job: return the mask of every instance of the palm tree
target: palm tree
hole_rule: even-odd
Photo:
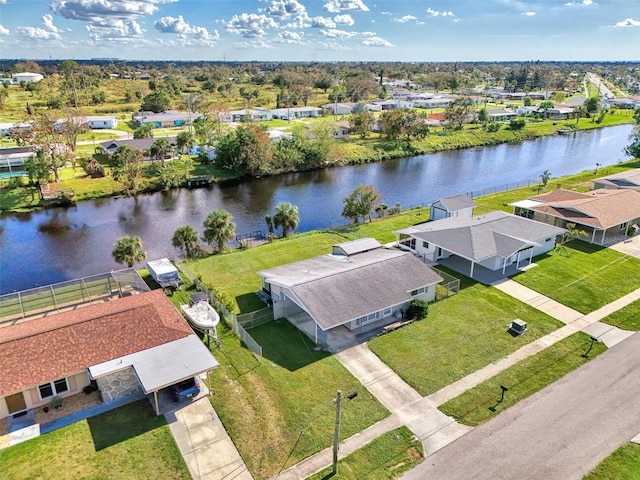
[[[540,176],[543,187],[547,187],[546,186],[548,182],[551,177],[551,173],[547,170],[545,170]]]
[[[209,213],[204,222],[204,233],[203,238],[209,245],[216,244],[218,251],[222,251],[224,247],[225,242],[235,236],[235,224],[232,216],[228,211],[220,209],[222,210],[215,210]]]
[[[132,267],[134,263],[143,261],[146,257],[146,252],[142,249],[143,247],[140,237],[136,236],[125,236],[117,239],[112,250],[112,254],[116,262],[124,264],[127,264],[128,267]]]
[[[189,225],[179,227],[175,231],[172,240],[172,245],[184,252],[186,257],[189,258],[195,256],[199,249],[199,240],[198,235],[195,229]]]
[[[150,155],[157,159],[160,157],[161,161],[163,167],[165,163],[165,155],[171,152],[171,146],[169,142],[166,138],[157,138],[151,145],[149,151]]]
[[[581,105],[574,108],[574,112],[576,117],[576,124],[578,124],[581,117],[588,117],[589,113],[584,105]]]
[[[195,137],[191,132],[185,131],[184,132],[180,132],[176,138],[176,146],[180,154],[184,154],[186,148],[188,153],[195,143]]]
[[[295,230],[299,223],[299,215],[298,208],[289,202],[282,202],[277,205],[273,219],[273,223],[276,228],[281,226],[282,230],[282,237],[286,237],[289,230]]]

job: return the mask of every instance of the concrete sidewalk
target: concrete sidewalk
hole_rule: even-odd
[[[194,480],[254,480],[251,475],[209,401],[207,396],[173,412],[164,415],[180,451]]]
[[[582,314],[509,279],[497,282],[496,288],[546,313],[563,322],[565,326],[522,347],[508,356],[465,377],[424,398],[416,392],[363,344],[336,354],[341,363],[375,396],[392,412],[391,416],[342,442],[339,454],[341,458],[373,441],[377,437],[402,425],[406,425],[422,441],[427,457],[473,429],[458,423],[438,410],[438,406],[496,375],[520,361],[538,353],[557,342],[579,331],[606,333],[598,325],[601,319],[640,298],[640,288],[587,315]],[[333,451],[329,447],[273,477],[272,480],[302,480],[331,465]],[[610,337],[610,344],[617,344],[634,333],[621,331]],[[608,326],[607,332],[613,332],[613,327]]]

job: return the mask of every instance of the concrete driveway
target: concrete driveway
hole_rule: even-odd
[[[635,334],[580,368],[536,394],[510,408],[500,415],[427,458],[423,463],[403,476],[406,480],[439,479],[532,479],[580,479],[613,451],[640,432],[640,334]]]

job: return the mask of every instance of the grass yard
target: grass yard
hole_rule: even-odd
[[[637,331],[640,330],[640,300],[636,300],[636,301],[602,319],[602,322],[627,330],[633,330]]]
[[[496,289],[463,279],[461,291],[456,295],[431,305],[427,318],[396,331],[369,341],[369,348],[424,397],[493,362],[502,358],[526,344],[559,328],[562,323]],[[514,338],[506,331],[515,317],[527,321],[529,330],[523,335]]]
[[[295,235],[255,248],[236,250],[223,254],[187,262],[187,266],[196,274],[201,274],[205,282],[219,288],[227,295],[235,299],[241,314],[264,308],[264,304],[254,293],[261,288],[261,279],[255,272],[284,264],[294,262],[330,252],[332,245],[363,237],[373,237],[384,243],[395,240],[394,229],[403,228],[428,219],[428,209],[411,209],[394,216],[375,220],[369,223],[348,226],[338,229],[310,232]]]
[[[627,294],[640,286],[640,260],[620,253],[614,250],[575,240],[566,244],[566,251],[556,250],[536,258],[538,266],[511,278],[516,281],[567,306],[585,314],[589,313]]]
[[[2,477],[8,479],[97,479],[102,478],[125,479],[190,479],[190,474],[176,445],[163,416],[156,416],[148,400],[140,401],[71,425],[31,440],[0,451],[0,463],[2,467]]]
[[[263,348],[264,357],[261,364],[254,355],[240,345],[239,340],[229,332],[220,332],[223,349],[212,351],[222,365],[210,375],[213,394],[210,399],[227,430],[256,480],[265,479],[317,452],[332,445],[335,409],[333,400],[339,388],[345,395],[358,389],[358,396],[352,401],[345,399],[342,404],[341,438],[346,438],[385,418],[389,413],[333,356],[325,352],[314,350],[314,344],[287,321],[269,323],[250,330],[250,334]]]
[[[630,442],[623,445],[600,463],[596,468],[583,478],[583,480],[616,480],[620,479],[629,480],[640,480],[640,445]]]
[[[537,354],[521,361],[490,379],[485,381],[439,407],[442,412],[454,418],[465,425],[476,426],[492,418],[504,410],[544,388],[597,356],[607,349],[602,342],[595,342],[587,358],[582,356],[589,348],[591,344],[590,335],[579,332],[554,344]],[[501,384],[509,388],[501,403]]]
[[[397,478],[403,473],[419,464],[423,459],[424,454],[422,446],[409,429],[405,427],[388,432],[338,462],[338,474],[329,478],[337,480],[384,480]],[[332,468],[328,468],[308,478],[311,480],[322,480],[329,477]]]

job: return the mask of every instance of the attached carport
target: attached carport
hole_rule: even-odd
[[[156,414],[160,414],[158,399],[158,392],[162,389],[184,380],[210,371],[219,366],[219,363],[196,335],[188,335],[186,337],[89,367],[90,378],[96,379],[131,368],[135,374],[142,389],[146,395],[153,395],[153,406]]]

